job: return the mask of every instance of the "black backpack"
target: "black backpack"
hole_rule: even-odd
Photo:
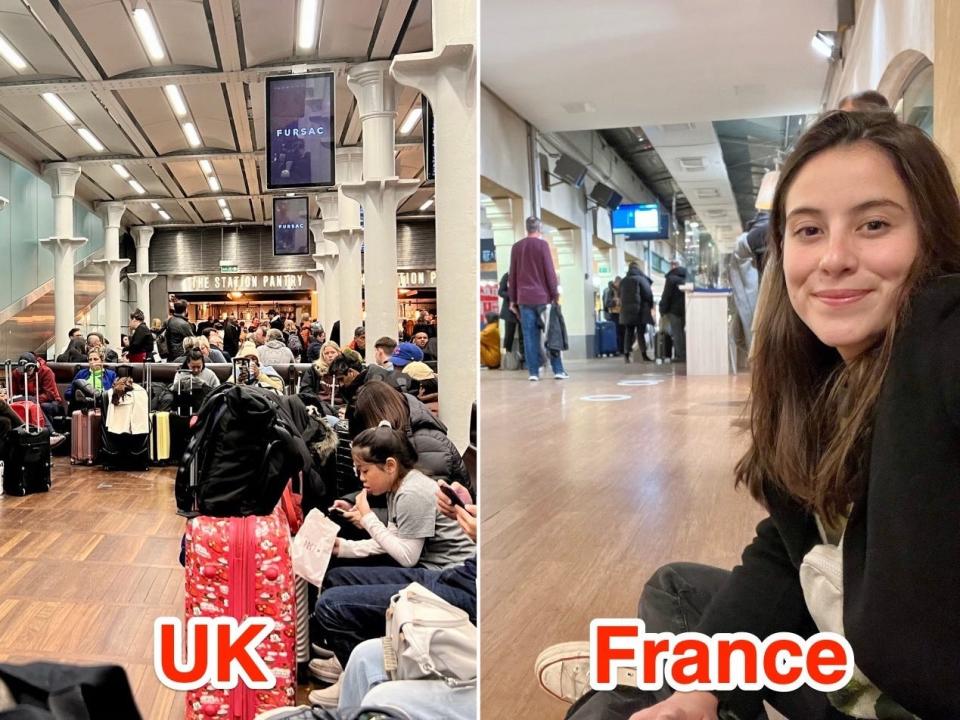
[[[273,392],[264,388],[227,383],[213,390],[200,408],[195,428],[178,470],[175,491],[179,514],[188,517],[203,515],[218,517],[233,517],[253,515],[268,515],[274,510],[289,480],[310,466],[309,451],[297,431],[287,411]]]

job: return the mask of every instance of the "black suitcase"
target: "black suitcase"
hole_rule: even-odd
[[[23,496],[30,494],[49,491],[51,486],[51,458],[50,435],[46,429],[30,425],[30,413],[27,413],[25,424],[11,431],[7,437],[6,461],[4,465],[3,480],[3,492],[8,495]],[[11,388],[12,363],[8,360],[5,364],[6,378],[6,387]],[[39,383],[37,383],[37,394],[36,403],[39,408]]]
[[[658,331],[655,336],[655,359],[658,363],[663,361],[670,362],[673,354],[672,337],[665,331]]]

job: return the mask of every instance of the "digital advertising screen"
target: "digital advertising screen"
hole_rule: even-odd
[[[274,254],[280,256],[310,254],[309,241],[309,203],[307,197],[274,197],[273,202],[273,238]]]
[[[436,177],[435,128],[432,110],[426,97],[422,97],[422,125],[424,148],[425,178],[428,181],[434,181]]]
[[[646,204],[623,204],[612,212],[612,233],[626,235],[631,239],[639,240],[650,239],[663,239],[668,237],[667,216],[661,212],[660,207],[656,202]]]
[[[334,105],[335,80],[333,72],[311,74],[272,76],[266,78],[267,156],[267,187],[271,189],[316,186],[331,186],[335,184]]]

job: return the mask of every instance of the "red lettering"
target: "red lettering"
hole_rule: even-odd
[[[657,682],[657,669],[659,662],[657,658],[661,654],[669,651],[669,640],[654,640],[650,639],[645,641],[643,645],[643,684],[650,685]]]
[[[180,671],[177,667],[175,632],[180,624],[166,623],[160,624],[160,656],[161,670],[164,676],[172,682],[182,685],[200,685],[206,676],[208,667],[208,629],[206,625],[188,623],[184,638],[189,658],[189,647],[193,649],[193,665]]]
[[[795,682],[801,677],[802,667],[787,667],[785,671],[781,672],[778,660],[778,656],[785,653],[791,658],[802,657],[802,649],[795,640],[783,639],[778,639],[769,643],[766,648],[763,659],[763,665],[768,684],[787,685]]]
[[[602,684],[611,683],[611,663],[615,660],[633,660],[635,656],[632,648],[612,648],[609,643],[613,637],[637,637],[639,633],[637,626],[620,626],[598,625],[596,629],[597,633],[596,649],[597,665],[597,681]]]
[[[754,641],[742,639],[734,640],[718,640],[717,644],[718,666],[718,673],[717,682],[721,684],[731,683],[731,656],[736,652],[742,653],[744,661],[744,668],[743,679],[748,683],[757,683],[757,647]]]
[[[255,661],[253,655],[256,651],[249,648],[259,634],[269,627],[267,623],[250,619],[246,627],[231,644],[230,640],[232,627],[224,625],[217,626],[217,680],[221,682],[228,682],[230,678],[230,666],[233,661],[237,661],[249,680],[254,683],[263,683],[269,680]]]
[[[814,641],[809,647],[807,657],[807,671],[811,681],[824,685],[828,685],[840,682],[845,674],[849,662],[844,646],[835,640],[827,638],[822,638]],[[836,668],[831,671],[827,668]]]
[[[679,689],[684,685],[695,683],[710,683],[710,649],[706,642],[695,639],[686,639],[677,642],[673,649],[674,659],[670,667],[670,673],[673,687]]]

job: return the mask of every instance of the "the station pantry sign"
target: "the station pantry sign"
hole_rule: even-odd
[[[279,290],[315,290],[315,284],[310,274],[302,273],[222,274],[206,274],[168,277],[168,292],[178,293],[243,291],[248,292]]]

